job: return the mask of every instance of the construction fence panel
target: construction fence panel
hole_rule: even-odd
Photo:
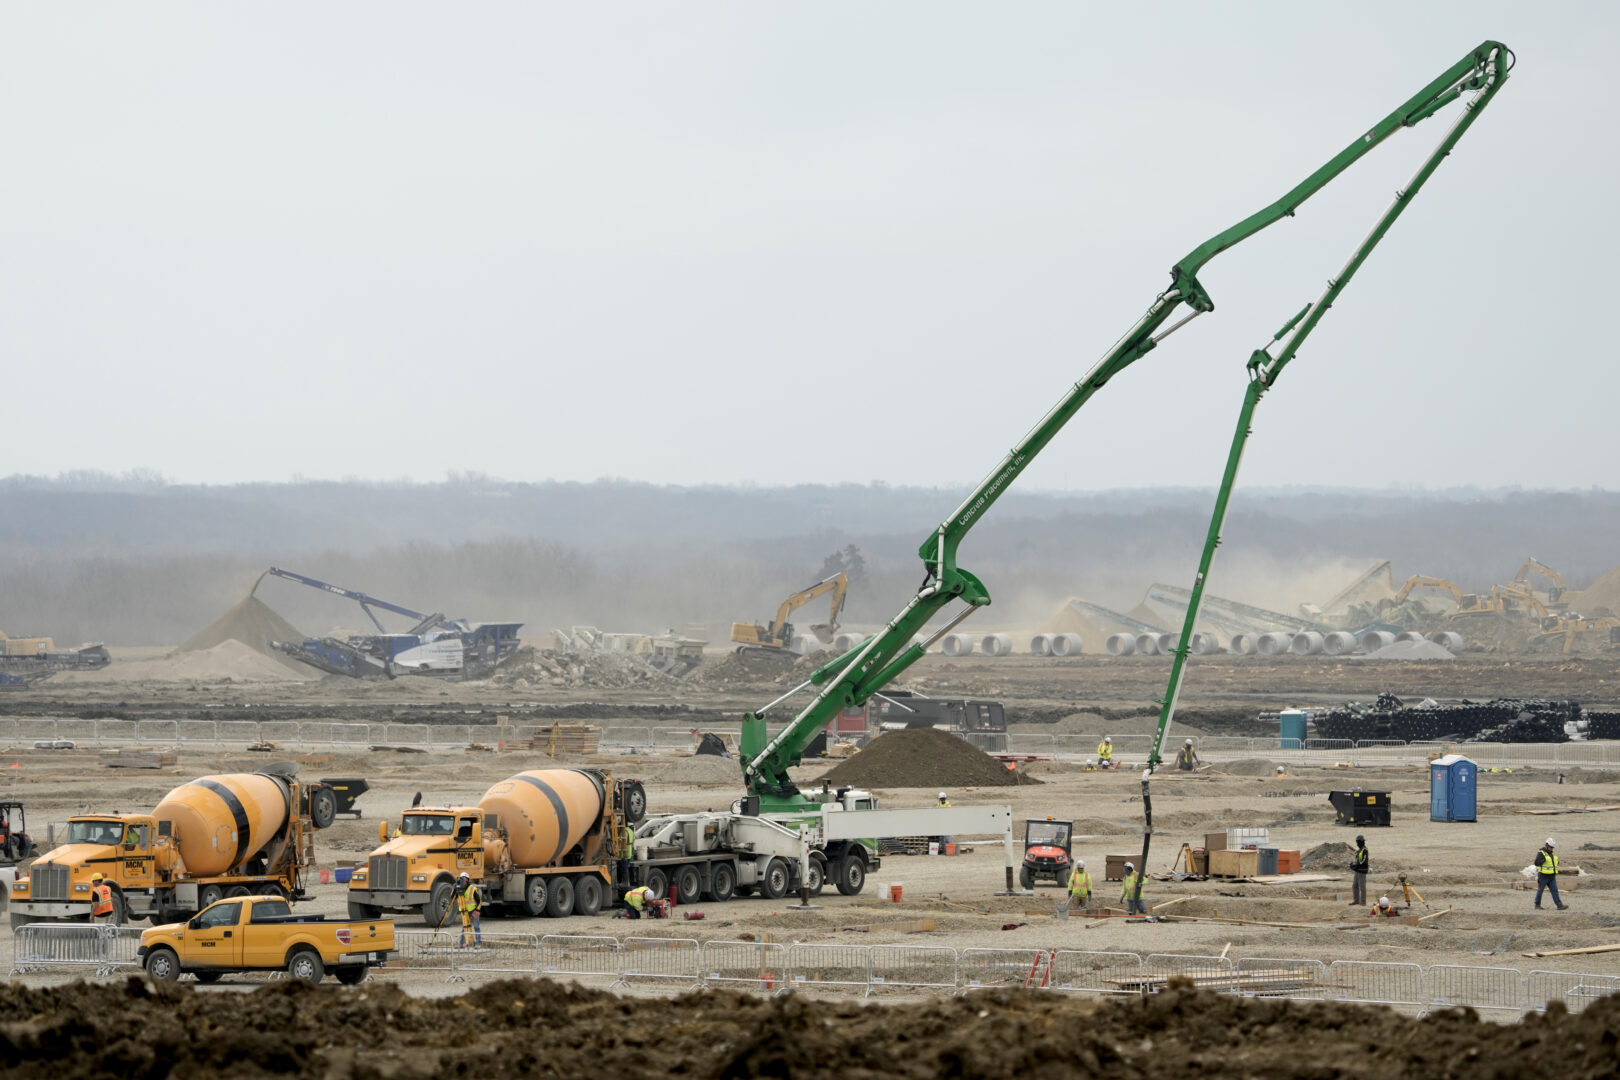
[[[446,975],[447,981],[454,978],[456,951],[454,939],[441,931],[425,930],[395,930],[396,955],[389,958],[385,965],[374,969],[373,973],[377,975],[397,974],[406,971],[414,972],[439,971]]]
[[[1062,992],[1104,995],[1139,995],[1143,965],[1141,955],[1128,953],[1061,950],[1056,953],[1048,988]]]
[[[1176,954],[1150,954],[1144,963],[1142,988],[1144,993],[1156,993],[1162,991],[1172,978],[1185,978],[1198,985],[1218,989],[1229,987],[1236,972],[1236,961],[1225,957]]]
[[[124,746],[135,746],[139,740],[139,722],[113,719],[103,719],[95,722],[96,734],[96,741],[105,745]]]
[[[254,725],[256,732],[256,739],[275,743],[288,744],[295,744],[299,738],[301,724],[296,721],[268,721]]]
[[[600,745],[627,747],[646,747],[652,745],[652,728],[611,727],[601,729],[599,739]],[[532,738],[537,727],[528,729],[523,738]]]
[[[1195,746],[1200,754],[1222,755],[1237,754],[1247,755],[1253,752],[1255,740],[1239,737],[1205,736],[1195,739]]]
[[[1052,740],[1053,753],[1083,758],[1094,758],[1096,745],[1101,740],[1089,736],[1079,735],[1055,734],[1044,737]]]
[[[1571,742],[1562,744],[1555,744],[1556,760],[1562,764],[1603,764],[1608,760],[1606,752],[1610,748],[1601,742]]]
[[[1304,750],[1314,752],[1328,752],[1336,754],[1347,753],[1357,748],[1354,740],[1341,739],[1307,738],[1304,744]]]
[[[77,743],[95,742],[99,737],[99,726],[102,722],[93,720],[59,719],[53,722],[54,730],[53,738],[71,740]],[[126,723],[116,721],[112,723]]]
[[[1431,1007],[1468,1006],[1495,1019],[1509,1020],[1518,1018],[1525,1010],[1526,979],[1516,968],[1435,965],[1428,968],[1425,977],[1425,994]]]
[[[1315,960],[1268,958],[1243,958],[1238,961],[1235,981],[1229,991],[1245,997],[1271,997],[1301,1000],[1325,1000],[1328,992],[1328,968],[1323,962]]]
[[[544,935],[538,943],[540,974],[551,976],[566,976],[581,980],[588,979],[607,979],[610,984],[618,981],[621,971],[620,943],[616,938],[603,936]]]
[[[213,721],[186,720],[177,722],[177,740],[183,743],[217,742],[219,738],[218,725]]]
[[[1050,734],[1031,734],[1009,733],[1007,737],[1007,750],[1013,753],[1051,753],[1057,750],[1055,738]]]
[[[247,721],[216,721],[219,742],[249,744],[259,741],[259,724]]]
[[[1609,976],[1537,970],[1530,972],[1527,981],[1527,1010],[1545,1011],[1546,1005],[1555,1000],[1561,1000],[1571,1013],[1580,1012],[1598,999],[1620,992],[1620,976]]]
[[[69,968],[80,974],[110,975],[138,967],[135,954],[139,946],[141,929],[83,923],[36,923],[13,928],[13,965],[10,975],[46,972],[54,968]]]
[[[140,743],[165,743],[172,744],[180,740],[180,722],[175,720],[141,720],[136,723],[136,737]]]
[[[1426,1007],[1423,969],[1417,964],[1384,963],[1359,961],[1334,961],[1328,969],[1329,991],[1327,999],[1346,1002],[1386,1004],[1407,1015],[1419,1015]]]
[[[794,944],[788,948],[787,963],[790,986],[797,991],[826,990],[845,993],[857,990],[864,996],[869,993],[871,974],[871,950],[865,946]]]
[[[702,981],[700,942],[690,939],[628,937],[622,941],[619,986],[672,986],[677,990],[698,988]]]
[[[872,993],[888,988],[955,990],[958,982],[958,953],[950,947],[882,945],[870,948],[870,984]]]
[[[960,988],[964,990],[987,988],[1031,988],[1045,985],[1052,975],[1053,954],[1043,949],[1018,948],[1014,949],[984,948],[967,948],[959,953]]]
[[[456,949],[452,955],[453,972],[458,976],[475,975],[520,975],[539,976],[541,953],[539,936],[534,934],[508,933],[483,933],[481,943],[475,939],[467,943],[466,947]]]
[[[425,747],[430,744],[429,726],[425,724],[389,723],[375,726],[383,729],[382,742],[389,745],[400,745]]]
[[[701,967],[705,986],[722,986],[773,993],[787,989],[788,971],[787,949],[780,944],[737,941],[708,941],[701,945]]]

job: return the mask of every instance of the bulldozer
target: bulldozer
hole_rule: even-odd
[[[745,658],[764,656],[792,656],[812,652],[818,645],[832,642],[839,627],[839,617],[845,602],[848,585],[847,575],[841,571],[791,595],[782,601],[773,620],[765,626],[754,623],[733,623],[731,640],[738,645],[737,654]],[[828,622],[810,626],[813,638],[795,634],[795,625],[788,621],[793,612],[821,596],[831,594]]]

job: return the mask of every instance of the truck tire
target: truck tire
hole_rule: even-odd
[[[820,895],[826,882],[827,868],[825,859],[813,854],[809,860],[809,872],[805,883],[808,887],[809,895],[814,898]]]
[[[379,919],[381,915],[381,908],[373,905],[369,905],[352,900],[347,903],[348,915],[351,920],[363,920],[367,921]]]
[[[11,927],[14,933],[21,927],[29,924],[34,921],[41,921],[39,920],[32,920],[26,915],[13,912],[10,916]]]
[[[437,928],[448,923],[453,897],[453,887],[450,881],[442,880],[434,884],[430,892],[428,902],[423,908],[423,918],[426,925]]]
[[[685,864],[674,868],[673,879],[678,904],[694,904],[700,901],[702,892],[702,873],[695,864]]]
[[[864,858],[858,853],[851,853],[844,856],[837,864],[835,882],[838,892],[844,895],[858,895],[864,886],[866,870]]]
[[[589,917],[597,915],[601,909],[604,896],[604,885],[600,878],[592,874],[581,874],[574,879],[574,913],[581,916]]]
[[[149,952],[145,960],[145,969],[149,977],[158,982],[176,982],[181,973],[177,955],[172,949],[165,947],[157,947]]]
[[[195,977],[199,983],[206,984],[213,984],[219,982],[223,976],[223,972],[210,970],[203,970],[194,973]]]
[[[549,917],[556,918],[568,917],[574,910],[574,890],[572,878],[556,874],[551,883],[550,894],[546,906],[546,913]]]
[[[760,892],[768,899],[779,899],[786,895],[792,878],[790,869],[786,861],[779,857],[773,857],[768,861],[759,883]]]
[[[623,785],[623,804],[622,809],[629,824],[638,825],[645,819],[647,810],[647,801],[644,787],[637,781],[626,781]]]
[[[223,889],[215,884],[207,884],[198,889],[197,911],[201,911],[224,897]]]
[[[286,971],[289,978],[315,985],[321,981],[325,973],[323,961],[317,952],[306,947],[295,949],[288,957]]]
[[[668,897],[669,887],[668,873],[661,867],[655,867],[648,871],[645,880],[645,884],[652,892],[655,898],[662,899]]]
[[[540,917],[545,914],[550,892],[547,875],[534,875],[527,878],[525,883],[524,906],[526,913],[532,917]]]
[[[317,829],[329,828],[335,820],[337,805],[336,794],[332,789],[323,785],[313,789],[310,798],[310,814],[311,824]]]
[[[120,927],[127,926],[129,922],[127,904],[125,898],[120,889],[113,887],[112,892],[112,902],[113,906],[112,919],[112,925]]]
[[[279,884],[271,883],[260,886],[257,891],[259,895],[279,898],[290,902],[290,898],[286,889]]]
[[[719,862],[713,865],[709,891],[708,895],[714,902],[721,903],[729,901],[734,894],[736,886],[736,874],[733,865],[728,862]]]
[[[224,894],[225,898],[237,898],[252,895],[252,890],[246,886],[237,885],[227,889]]]
[[[338,967],[335,971],[335,977],[340,984],[348,986],[359,985],[365,981],[369,973],[366,964],[346,964]]]

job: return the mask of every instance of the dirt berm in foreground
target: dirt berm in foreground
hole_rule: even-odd
[[[1042,993],[991,991],[917,1004],[864,1006],[787,997],[764,999],[714,991],[669,1000],[628,998],[541,981],[501,981],[453,998],[416,999],[385,983],[354,991],[279,982],[250,993],[203,993],[130,979],[125,984],[0,990],[0,1076],[153,1078],[298,1076],[374,1078],[543,1076],[636,1078],[675,1075],[698,1078],[815,1077],[861,1080],[894,1077],[1268,1077],[1485,1078],[1557,1075],[1567,1080],[1616,1075],[1620,998],[1608,998],[1573,1016],[1557,1004],[1512,1026],[1480,1021],[1470,1010],[1446,1009],[1420,1022],[1380,1008],[1235,999],[1178,986],[1158,996],[1093,1003]]]

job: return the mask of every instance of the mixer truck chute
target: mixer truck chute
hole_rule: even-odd
[[[148,916],[158,923],[183,919],[226,896],[275,895],[292,901],[306,898],[306,877],[314,863],[313,832],[333,823],[337,801],[332,790],[319,782],[300,782],[292,765],[258,772],[204,776],[175,788],[148,814],[99,814],[75,816],[68,821],[67,842],[34,861],[27,876],[12,884],[10,906],[12,926],[51,919],[88,919],[90,912],[92,875],[99,872],[112,888],[117,923]]]

